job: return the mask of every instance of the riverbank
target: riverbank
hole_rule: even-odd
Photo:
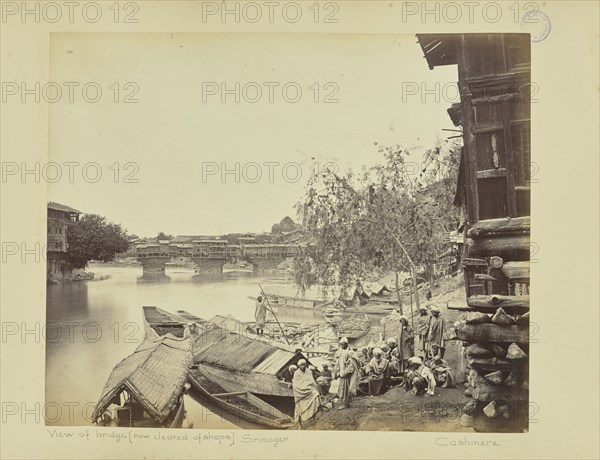
[[[314,430],[377,431],[420,431],[453,432],[473,432],[473,428],[459,425],[463,409],[472,399],[464,395],[464,380],[462,357],[462,342],[450,339],[446,344],[446,352],[444,357],[454,372],[457,388],[436,388],[434,396],[416,396],[399,387],[390,388],[385,394],[373,397],[361,396],[354,398],[349,409],[334,409],[319,414],[316,420],[305,429]],[[427,301],[424,294],[420,296],[421,305],[437,305],[449,329],[461,312],[446,309],[448,301],[464,301],[464,282],[461,276],[441,278],[431,291],[432,297]],[[397,322],[389,318],[389,322],[384,321],[381,327],[375,327],[362,339],[361,343],[375,342],[397,333]],[[410,298],[403,297],[403,313],[411,319],[411,310],[416,317],[418,313],[414,302],[411,308]]]
[[[357,397],[353,399],[349,408],[345,409],[334,409],[319,413],[316,420],[305,429],[312,430],[371,431],[420,431],[473,432],[473,428],[460,426],[460,420],[463,408],[471,399],[463,395],[463,391],[460,387],[452,389],[436,388],[434,396],[417,396],[399,387],[392,387],[385,394],[373,397],[365,396]]]

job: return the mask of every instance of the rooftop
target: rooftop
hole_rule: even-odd
[[[71,207],[57,203],[53,202],[49,202],[47,206],[49,210],[50,209],[65,212],[71,213],[82,214],[82,212]]]

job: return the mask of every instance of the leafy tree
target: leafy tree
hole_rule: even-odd
[[[73,268],[85,268],[90,260],[95,260],[107,262],[112,261],[117,253],[121,253],[127,251],[129,245],[126,231],[119,225],[108,222],[105,217],[93,214],[86,214],[78,221],[69,226],[67,237],[68,245],[68,252],[70,263]]]
[[[302,290],[321,282],[326,290],[333,285],[339,285],[344,293],[353,286],[360,286],[361,280],[376,269],[395,272],[398,287],[398,272],[410,271],[417,308],[419,304],[417,285],[417,274],[424,267],[431,271],[449,231],[457,225],[457,212],[452,206],[458,154],[458,144],[441,144],[426,152],[426,162],[417,168],[415,163],[409,161],[410,152],[397,146],[378,148],[384,161],[370,169],[363,168],[359,175],[349,171],[343,176],[328,170],[309,179],[305,198],[296,206],[304,227],[313,240],[312,249],[300,255],[295,261],[293,269],[296,283]],[[398,301],[402,310],[402,303],[398,288]]]

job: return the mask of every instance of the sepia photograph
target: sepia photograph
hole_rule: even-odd
[[[594,459],[600,457],[599,343],[600,125],[600,3],[587,1],[481,2],[374,0],[306,1],[102,0],[92,1],[0,0],[0,246],[0,459],[349,459]]]
[[[89,403],[89,413],[74,421],[59,417],[50,424],[93,424],[98,426],[257,429],[527,432],[529,415],[529,318],[530,184],[535,179],[530,147],[531,61],[529,33],[318,36],[167,34],[131,36],[57,33],[50,40],[52,82],[95,75],[98,81],[74,88],[74,96],[97,101],[75,106],[58,102],[50,108],[50,157],[57,166],[46,168],[49,176],[72,166],[74,181],[48,185],[47,322],[63,332],[70,324],[75,334],[46,334],[46,395],[49,400]],[[117,103],[129,104],[116,116],[102,107]],[[109,83],[114,71],[133,80]],[[125,150],[134,161],[119,161]]]

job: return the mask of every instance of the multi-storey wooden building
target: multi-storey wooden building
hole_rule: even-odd
[[[78,221],[81,212],[68,206],[57,203],[51,202],[47,206],[47,277],[50,279],[62,278],[67,265],[68,241],[68,230],[70,225],[74,222]]]
[[[456,325],[456,335],[464,344],[468,370],[468,386],[464,393],[475,400],[466,406],[464,414],[478,431],[521,431],[527,428],[527,409],[529,405],[529,336],[530,188],[531,178],[530,121],[531,69],[529,34],[425,34],[416,36],[430,68],[445,65],[457,65],[460,103],[451,105],[448,112],[454,124],[462,127],[463,145],[455,204],[461,206],[464,212],[462,263],[465,281],[467,306],[454,306],[467,312]]]
[[[531,93],[530,66],[530,39],[528,34],[427,34],[417,36],[430,68],[443,65],[458,65],[458,83],[461,102],[452,106],[448,111],[455,125],[462,126],[464,144],[460,169],[456,203],[466,209],[466,222],[464,226],[465,250],[463,262],[466,278],[467,301],[470,306],[493,311],[500,305],[514,311],[527,311],[529,304],[530,203],[531,162],[530,153],[530,97]]]

